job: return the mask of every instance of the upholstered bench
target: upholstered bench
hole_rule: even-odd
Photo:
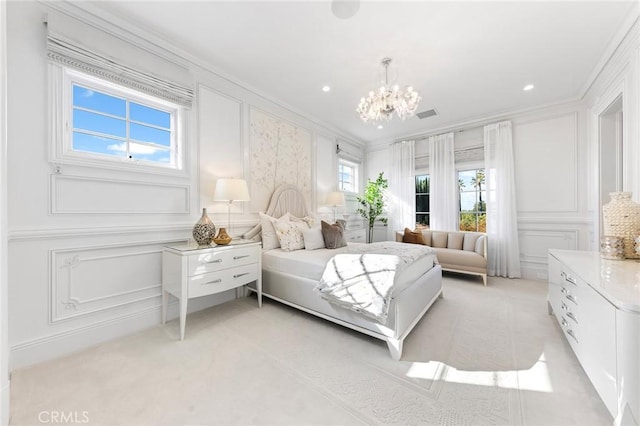
[[[439,263],[444,271],[448,271],[478,275],[482,277],[484,286],[487,286],[487,234],[476,232],[453,232],[428,230],[412,231],[407,228],[404,232],[396,231],[396,241],[423,244],[434,248]]]

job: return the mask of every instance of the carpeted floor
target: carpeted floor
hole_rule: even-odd
[[[391,360],[385,343],[266,299],[260,310],[254,297],[237,300],[188,316],[186,340],[178,341],[178,321],[101,345],[67,357],[13,372],[11,395],[11,424],[20,425],[51,423],[51,413],[64,413],[68,422],[96,425],[272,424],[297,425],[317,424],[552,425],[610,425],[612,420],[569,347],[553,317],[547,315],[545,282],[491,278],[487,288],[475,277],[444,274],[445,297],[438,300],[406,340],[401,362]]]

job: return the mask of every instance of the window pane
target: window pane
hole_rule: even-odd
[[[126,100],[118,98],[77,85],[73,85],[73,105],[76,106],[89,109],[100,112],[121,117],[126,117]]]
[[[429,191],[429,176],[427,175],[419,175],[417,176],[416,177],[416,193],[428,193]]]
[[[476,213],[464,212],[460,214],[460,223],[459,228],[463,231],[477,231],[476,218]]]
[[[429,195],[417,195],[416,198],[416,212],[429,212]]]
[[[132,102],[130,104],[130,120],[136,121],[161,127],[168,129],[171,127],[171,116],[169,113]]]
[[[153,143],[169,147],[171,143],[171,135],[170,131],[166,130],[161,130],[154,128],[142,125],[131,123],[130,128],[130,138],[140,141]]]
[[[116,140],[82,133],[73,131],[73,148],[74,150],[120,157],[126,157],[126,143]]]
[[[460,195],[460,205],[461,211],[474,211],[476,203],[476,192],[462,192]]]
[[[82,129],[113,136],[126,137],[126,121],[109,117],[102,115],[81,110],[74,109],[73,114],[73,129]]]
[[[427,226],[429,225],[429,214],[417,214],[416,217],[416,225],[420,225]]]
[[[134,143],[130,143],[130,152],[131,158],[138,160],[142,160],[163,163],[171,163],[171,151],[167,149],[159,149],[159,148],[141,144]]]

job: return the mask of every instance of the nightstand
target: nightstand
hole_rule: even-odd
[[[261,254],[261,244],[257,242],[241,240],[234,240],[228,245],[215,245],[204,247],[195,245],[167,246],[163,248],[162,275],[162,324],[166,322],[169,294],[178,298],[180,302],[179,310],[180,324],[180,340],[184,340],[188,299],[210,295],[238,288],[255,280],[259,307],[262,305]]]

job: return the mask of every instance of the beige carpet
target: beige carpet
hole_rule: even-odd
[[[51,413],[75,414],[66,421],[95,425],[270,424],[301,425],[305,424],[566,425],[609,425],[613,421],[571,351],[553,317],[547,315],[545,282],[490,278],[488,288],[472,277],[445,275],[445,297],[438,300],[406,340],[402,361],[396,362],[390,359],[385,343],[268,300],[260,310],[254,297],[237,300],[188,316],[186,340],[177,342],[178,325],[176,321],[69,356],[12,373],[11,424],[33,425],[50,419]]]

